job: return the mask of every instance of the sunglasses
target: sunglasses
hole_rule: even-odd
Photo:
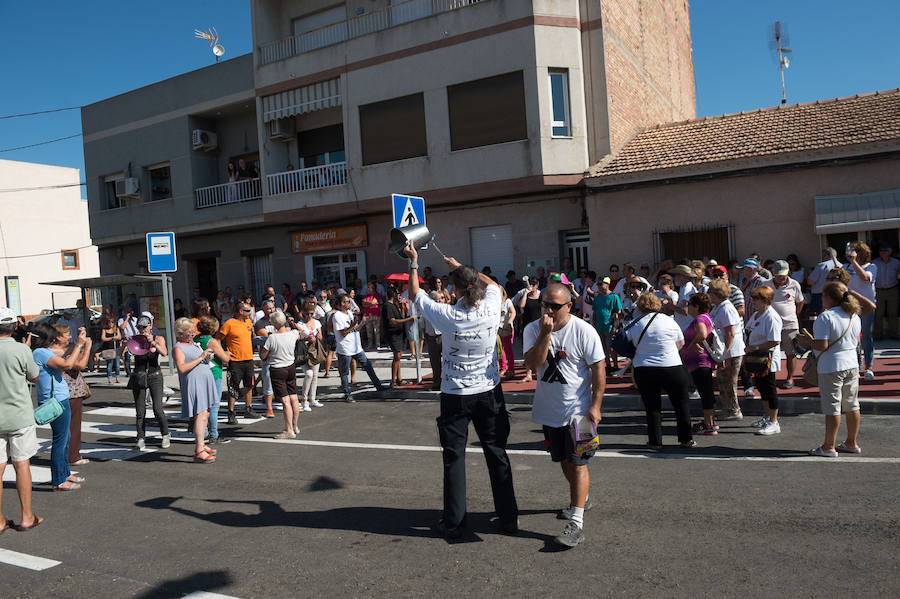
[[[715,278],[721,278],[725,277],[725,273],[721,272],[722,271],[718,271],[713,273],[712,272],[712,277]]]
[[[239,311],[242,313],[249,313],[252,311],[249,309],[243,309]]]
[[[542,307],[547,309],[556,311],[561,309],[567,306],[569,302],[565,303],[555,303],[544,301],[541,302]]]

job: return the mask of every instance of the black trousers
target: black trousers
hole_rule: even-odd
[[[482,446],[489,473],[495,509],[502,522],[515,522],[518,515],[510,463],[506,451],[506,445],[510,429],[509,419],[501,386],[497,385],[493,390],[473,395],[463,395],[441,394],[441,411],[437,423],[442,448],[444,493],[443,523],[449,528],[455,528],[462,524],[466,515],[466,484],[465,461],[469,422],[472,422]]]
[[[148,384],[152,402],[153,412],[159,426],[161,435],[168,435],[168,425],[166,416],[162,404],[164,380],[161,370],[148,374]],[[146,423],[145,414],[146,416],[145,392],[145,388],[133,388],[132,390],[136,413],[136,419],[137,439],[145,439]]]
[[[753,380],[756,387],[760,394],[760,400],[768,402],[769,409],[778,410],[778,396],[776,382],[776,376],[774,372],[770,372],[762,377],[754,377]]]
[[[700,395],[701,402],[703,410],[710,410],[715,409],[716,404],[715,399],[715,394],[713,377],[711,368],[703,367],[697,369],[690,373],[695,387]]]
[[[692,440],[690,414],[688,405],[690,380],[686,368],[682,365],[667,367],[634,367],[634,381],[640,392],[645,407],[649,441],[650,445],[662,445],[661,391],[666,390],[675,413],[677,434],[679,442],[683,443]]]
[[[440,390],[442,375],[442,335],[431,336],[426,334],[425,338],[427,349],[429,353],[429,359],[433,377],[432,382],[432,390]]]

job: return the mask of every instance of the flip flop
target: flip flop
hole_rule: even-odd
[[[857,454],[861,454],[861,448],[857,446],[856,448],[852,448],[848,447],[845,443],[841,443],[835,447],[838,452]]]
[[[15,529],[15,523],[11,520],[6,520],[5,523],[5,527],[2,529],[0,529],[0,534],[2,534],[11,528]]]
[[[37,527],[44,520],[34,513],[34,521],[32,525],[28,526],[16,525],[14,526],[15,530],[21,532],[25,532]]]
[[[69,465],[77,465],[75,466],[84,465],[90,463],[90,460],[86,458],[82,458],[74,462]]]
[[[825,450],[821,445],[807,452],[812,456],[823,457],[834,458],[838,457],[838,452]]]
[[[53,491],[56,492],[56,491],[67,492],[77,490],[81,488],[81,485],[70,481],[66,481],[70,483],[68,487],[56,486],[53,487]]]
[[[67,477],[67,482],[69,482],[79,484],[85,482],[86,478],[74,475],[71,475],[68,479]]]

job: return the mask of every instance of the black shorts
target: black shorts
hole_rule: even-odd
[[[388,334],[388,344],[392,352],[403,352],[405,343],[404,336],[402,332]]]
[[[326,340],[325,344],[327,351],[331,352],[336,351],[337,347],[336,338],[333,333],[328,333],[326,336]]]
[[[274,398],[279,400],[290,395],[297,395],[296,372],[296,366],[293,364],[283,367],[272,367],[269,369]]]
[[[587,465],[589,460],[593,455],[594,451],[586,452],[580,455],[575,454],[575,444],[569,426],[556,427],[552,427],[544,425],[543,429],[545,440],[545,446],[548,450],[554,462],[567,461],[575,465]]]
[[[236,398],[242,387],[245,391],[253,388],[254,384],[254,365],[253,360],[237,361],[231,360],[228,365],[229,381],[229,389]]]

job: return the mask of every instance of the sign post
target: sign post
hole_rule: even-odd
[[[163,304],[166,322],[166,341],[169,354],[168,361],[169,375],[174,374],[174,360],[171,353],[174,349],[171,289],[170,278],[167,273],[177,272],[177,265],[175,236],[173,232],[146,233],[148,268],[150,274],[160,273]]]
[[[425,198],[400,194],[392,194],[392,206],[394,227],[399,228],[419,224],[426,225],[424,199]],[[417,319],[413,321],[413,339],[415,351],[417,385],[422,383],[421,368],[421,347],[419,336],[418,315],[415,308],[414,298],[409,298],[409,313]],[[427,249],[426,243],[421,249]]]

